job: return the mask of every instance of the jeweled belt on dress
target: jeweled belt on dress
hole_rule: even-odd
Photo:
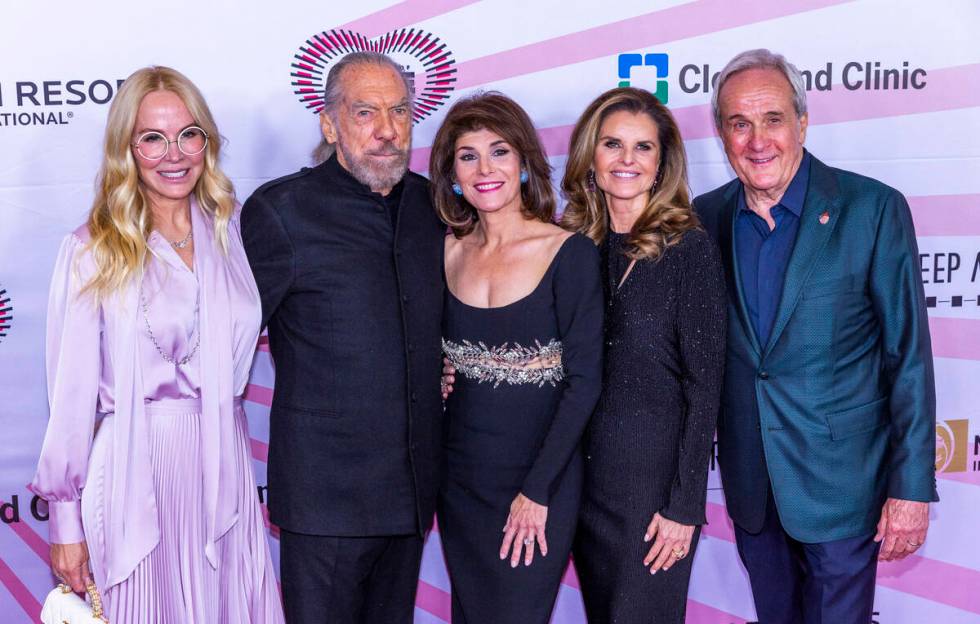
[[[555,386],[564,379],[564,369],[562,363],[562,343],[554,338],[544,346],[537,340],[534,347],[525,347],[516,342],[512,347],[509,342],[499,346],[489,347],[482,342],[474,344],[465,339],[460,344],[443,338],[442,343],[443,350],[452,365],[458,373],[482,383],[492,382],[495,389],[503,381],[511,385],[535,384],[541,387],[548,383]]]

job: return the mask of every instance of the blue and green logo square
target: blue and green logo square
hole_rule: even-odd
[[[645,54],[635,53],[625,53],[618,56],[618,74],[620,87],[631,87],[633,69],[637,67],[652,67],[656,69],[656,88],[651,90],[658,99],[666,105],[668,101],[668,55],[664,53],[649,53]]]

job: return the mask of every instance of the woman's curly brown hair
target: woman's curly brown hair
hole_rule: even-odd
[[[552,170],[533,124],[525,111],[513,100],[498,92],[486,92],[459,100],[452,106],[436,135],[430,153],[429,170],[431,196],[438,215],[452,230],[456,237],[460,238],[472,232],[479,218],[477,210],[462,197],[453,192],[455,152],[457,140],[466,133],[485,129],[498,134],[517,152],[528,175],[528,181],[521,185],[522,208],[526,216],[550,223],[554,220],[556,204],[550,177]]]

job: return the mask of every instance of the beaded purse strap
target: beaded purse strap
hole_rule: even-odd
[[[101,597],[96,585],[90,582],[86,587],[86,592],[89,596],[92,609],[92,618],[101,620],[107,624],[110,624],[104,613]],[[72,588],[68,585],[63,583],[58,586],[64,594],[72,593]]]

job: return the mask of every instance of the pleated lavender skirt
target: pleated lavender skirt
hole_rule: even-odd
[[[160,542],[126,580],[102,593],[111,624],[272,624],[285,622],[251,465],[245,415],[240,403],[235,407],[237,469],[240,478],[237,496],[241,513],[236,523],[217,543],[219,566],[213,569],[204,555],[206,539],[200,416],[200,403],[195,400],[172,400],[147,405],[152,469],[159,512]],[[108,456],[112,416],[105,418],[93,446],[82,509],[87,535],[104,535],[100,507],[106,493],[98,489]],[[88,540],[92,565],[104,560],[97,538]]]

